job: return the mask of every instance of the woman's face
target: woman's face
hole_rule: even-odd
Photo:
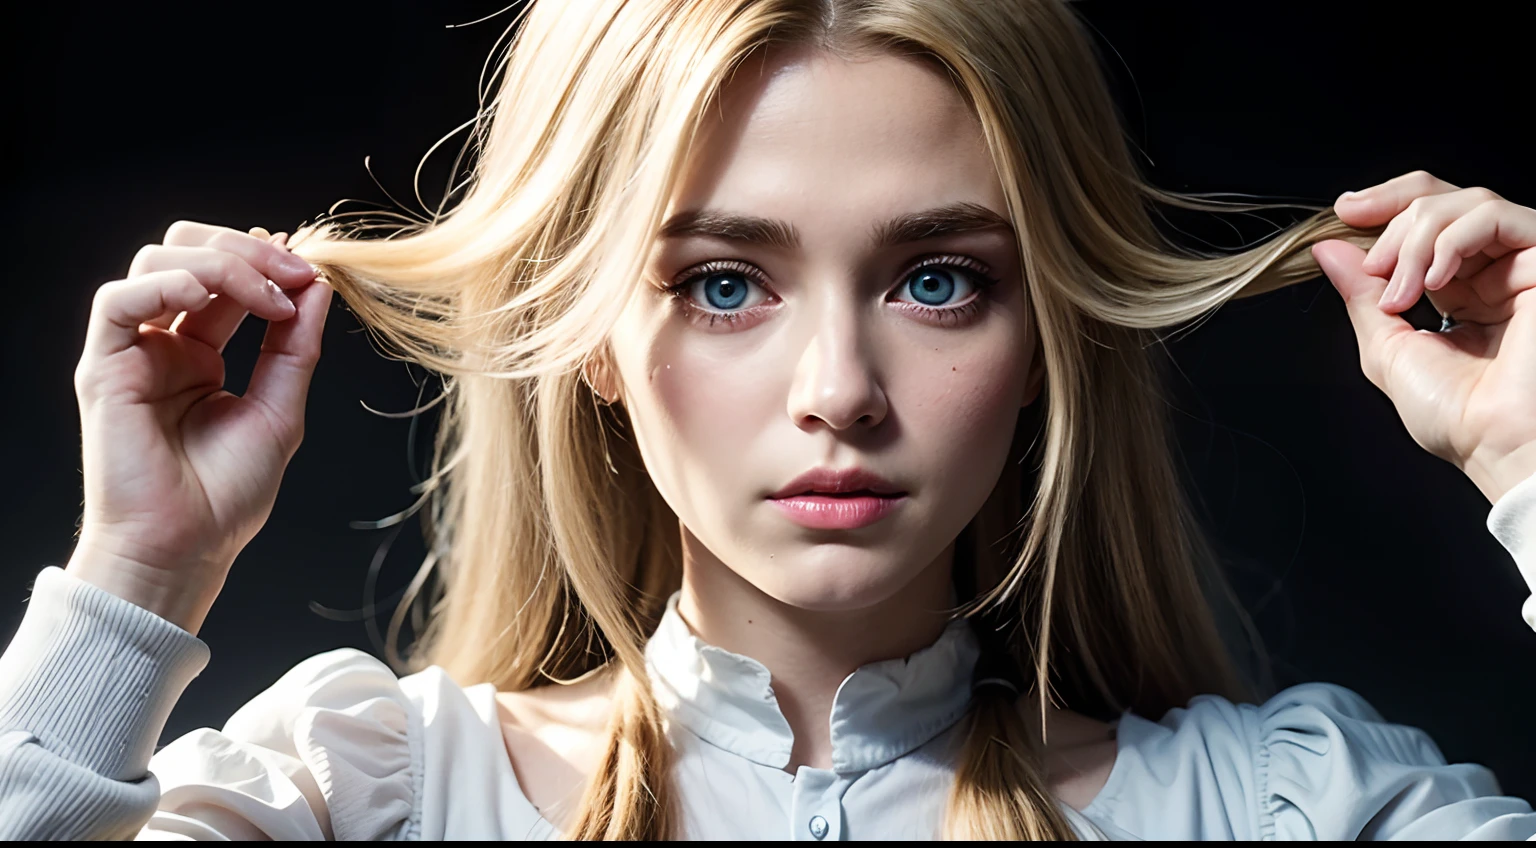
[[[977,121],[945,79],[923,65],[889,55],[853,62],[816,52],[799,52],[749,65],[736,74],[710,118],[654,249],[641,295],[632,300],[610,341],[622,395],[647,471],[681,521],[688,568],[725,568],[773,599],[806,610],[854,610],[878,604],[932,569],[948,570],[950,544],[981,507],[999,477],[1021,409],[1040,389],[1015,240],[997,176]],[[880,519],[863,526],[837,529],[806,527],[768,496],[815,467],[872,471],[905,492]]]

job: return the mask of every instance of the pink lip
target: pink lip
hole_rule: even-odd
[[[768,494],[769,498],[781,498],[809,494],[868,494],[878,496],[893,496],[905,494],[898,486],[863,468],[854,467],[839,469],[820,467],[805,472],[778,490]]]
[[[876,523],[892,512],[907,499],[905,495],[887,496],[862,495],[856,496],[839,496],[809,493],[790,497],[769,499],[792,521],[811,529],[855,529]]]

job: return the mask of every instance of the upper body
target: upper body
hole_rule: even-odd
[[[817,2],[561,3],[526,3],[487,123],[476,128],[476,174],[452,212],[379,238],[358,238],[339,215],[301,229],[287,248],[223,228],[179,222],[97,295],[75,384],[81,407],[85,511],[68,570],[45,572],[21,632],[0,662],[0,824],[9,835],[361,837],[1039,837],[1530,836],[1534,816],[1478,766],[1448,766],[1424,733],[1389,723],[1345,688],[1313,683],[1249,704],[1201,588],[1207,562],[1182,491],[1151,351],[1160,331],[1204,318],[1225,301],[1293,284],[1321,266],[1346,300],[1366,376],[1389,395],[1415,442],[1464,471],[1495,506],[1489,522],[1531,577],[1530,509],[1536,461],[1534,210],[1413,173],[1230,255],[1194,254],[1158,239],[1151,201],[1230,213],[1142,181],[1087,34],[1065,4]],[[441,578],[420,652],[433,666],[403,680],[360,652],[329,652],[301,664],[217,731],[195,731],[150,758],[167,713],[209,652],[195,637],[238,554],[265,522],[302,427],[331,285],[395,353],[452,378],[432,476],[432,551],[418,580]],[[1106,702],[1138,704],[1106,726],[1063,711],[1043,716],[1044,758],[1019,753],[1031,710],[970,692],[980,649],[951,615],[962,604],[997,618],[978,683],[1032,669],[1042,689],[1051,669],[1091,681]],[[222,351],[248,310],[272,322],[245,395],[225,392]],[[610,705],[601,673],[577,689],[497,694],[591,668],[597,644],[621,687]],[[1423,295],[1460,327],[1420,334],[1396,314]]]
[[[579,783],[604,711],[601,681],[502,694],[488,684],[460,687],[437,667],[399,678],[375,658],[351,648],[307,659],[239,710],[220,730],[195,730],[149,756],[173,702],[208,660],[207,645],[179,627],[54,568],[41,574],[21,628],[0,663],[0,835],[7,837],[557,839],[564,800]],[[1536,814],[1525,800],[1502,796],[1494,774],[1478,764],[1449,765],[1425,732],[1388,721],[1352,690],[1326,682],[1290,686],[1259,705],[1202,695],[1158,718],[1127,711],[1108,725],[1064,710],[1047,718],[1050,785],[1078,835],[1091,839],[1231,839],[1532,838]],[[910,658],[861,667],[840,686],[833,706],[832,767],[785,770],[793,743],[760,664],[699,641],[672,603],[646,650],[654,688],[667,712],[687,838],[877,839],[934,837],[951,781],[951,751],[977,651],[968,627],[956,624]],[[1496,503],[1487,522],[1536,591],[1536,476]]]

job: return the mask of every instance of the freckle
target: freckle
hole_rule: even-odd
[[[749,625],[753,623],[752,620],[748,619],[747,622]]]
[[[958,370],[954,367],[952,367],[952,372]]]

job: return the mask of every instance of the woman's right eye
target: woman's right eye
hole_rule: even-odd
[[[684,280],[668,289],[679,300],[691,319],[707,318],[711,326],[717,319],[733,323],[741,319],[743,313],[768,301],[766,295],[755,300],[752,296],[753,289],[763,290],[761,284],[754,280],[751,272],[731,261],[717,261],[700,266]]]
[[[732,271],[712,273],[705,275],[695,283],[691,283],[691,287],[701,295],[701,302],[710,308],[721,311],[727,311],[742,308],[748,299],[749,293],[753,283],[740,273]]]

